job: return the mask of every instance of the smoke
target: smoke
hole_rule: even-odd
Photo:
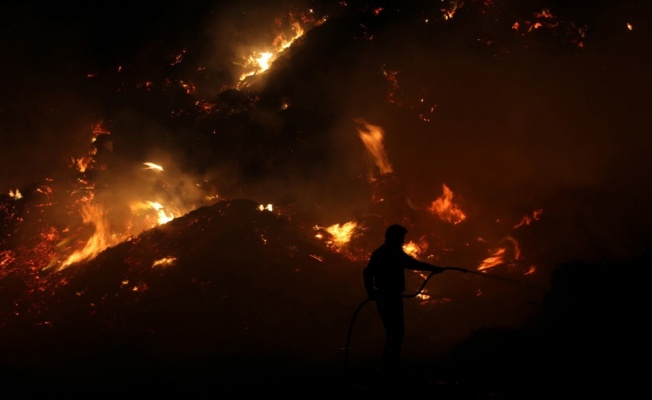
[[[204,203],[206,196],[245,197],[311,214],[320,224],[343,223],[370,212],[369,155],[354,124],[360,118],[383,129],[386,155],[412,209],[422,211],[441,194],[442,185],[449,187],[468,218],[456,227],[466,236],[497,237],[535,210],[544,210],[535,232],[518,239],[530,243],[528,254],[551,263],[576,258],[598,261],[620,260],[643,251],[648,243],[650,166],[645,161],[650,126],[644,96],[650,89],[643,7],[634,2],[615,11],[606,2],[592,9],[561,7],[544,12],[505,4],[489,6],[472,2],[444,13],[438,7],[386,5],[377,8],[321,2],[285,2],[263,7],[245,1],[227,4],[159,5],[153,13],[124,16],[123,9],[81,10],[62,19],[50,18],[49,9],[12,6],[5,21],[15,34],[4,36],[2,44],[11,52],[1,72],[4,89],[1,101],[3,141],[2,170],[0,188],[6,191],[34,187],[47,177],[75,176],[69,161],[89,150],[92,126],[101,121],[110,132],[111,149],[99,147],[93,177],[98,201],[126,203],[155,194],[170,204],[181,204],[180,212]],[[268,70],[241,81],[247,56],[273,47],[279,33],[289,34],[293,21],[302,21],[306,33],[292,46],[280,53]],[[142,170],[142,162],[160,163],[165,169],[165,179]],[[76,18],[90,12],[95,19]],[[51,15],[65,15],[64,8]]]
[[[425,349],[445,348],[480,326],[518,326],[538,312],[552,269],[564,262],[616,263],[648,251],[651,237],[649,138],[650,47],[648,35],[649,5],[633,0],[625,2],[598,2],[593,6],[537,2],[542,8],[516,1],[419,2],[277,2],[263,6],[257,2],[161,2],[130,12],[108,3],[93,9],[23,4],[2,6],[0,46],[7,51],[0,69],[1,192],[20,190],[26,197],[17,203],[3,197],[3,263],[12,267],[26,254],[31,264],[17,275],[7,266],[3,277],[8,316],[13,322],[33,306],[23,301],[43,281],[39,264],[62,260],[104,229],[100,244],[110,245],[147,231],[141,238],[114,246],[79,271],[63,271],[77,277],[62,296],[74,306],[61,310],[76,328],[78,310],[91,320],[99,303],[109,326],[122,319],[126,335],[146,317],[180,335],[176,341],[190,348],[251,352],[290,349],[307,358],[337,355],[338,338],[362,293],[358,260],[343,251],[329,262],[330,250],[306,231],[314,226],[360,223],[348,250],[359,256],[380,243],[387,223],[404,222],[421,256],[435,264],[483,270],[499,280],[477,274],[446,273],[434,280],[421,299],[406,308],[411,337],[405,355],[417,360]],[[279,33],[289,37],[296,20],[305,33],[273,59],[269,68],[249,75],[251,56],[275,49]],[[371,340],[358,354],[374,354],[379,324],[374,313],[362,314],[355,334]],[[368,146],[359,135],[361,121],[383,130],[381,147]],[[442,218],[434,205],[450,205],[456,218]],[[180,264],[166,269],[151,266],[168,256]],[[155,338],[167,351],[182,354],[161,335]],[[256,210],[254,204],[273,204],[276,215]],[[206,309],[206,293],[220,306],[218,312]],[[422,283],[424,276],[409,275],[410,289]],[[28,274],[40,275],[29,284],[13,284]],[[177,222],[150,229],[173,216]],[[57,316],[60,309],[54,301],[48,308]]]

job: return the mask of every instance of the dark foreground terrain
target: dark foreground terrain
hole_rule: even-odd
[[[6,391],[22,396],[46,395],[73,398],[114,398],[127,395],[154,398],[248,398],[260,396],[278,398],[339,398],[346,396],[373,398],[391,393],[441,399],[549,399],[573,397],[627,399],[645,387],[642,371],[645,317],[641,312],[644,287],[642,271],[650,266],[650,258],[643,257],[620,265],[598,266],[578,262],[562,265],[553,273],[551,290],[547,295],[541,315],[531,325],[517,329],[494,327],[475,331],[445,355],[408,356],[399,375],[383,376],[377,369],[373,357],[363,360],[356,356],[345,358],[344,347],[331,351],[323,338],[312,344],[307,339],[293,341],[300,348],[274,349],[272,344],[261,343],[257,347],[243,338],[216,345],[208,329],[205,337],[185,320],[179,330],[186,335],[172,336],[169,329],[164,333],[149,332],[136,334],[137,329],[103,332],[72,324],[57,333],[35,333],[38,329],[8,327],[21,336],[7,336],[8,328],[3,333],[0,379]],[[343,335],[332,340],[344,345]],[[306,331],[286,334],[301,337]],[[264,343],[264,335],[254,339]]]

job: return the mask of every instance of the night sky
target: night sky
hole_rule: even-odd
[[[310,228],[360,220],[370,224],[357,240],[363,253],[382,241],[381,222],[406,218],[412,223],[414,238],[429,237],[432,262],[476,269],[493,248],[508,245],[515,264],[491,270],[503,281],[448,276],[433,295],[461,300],[462,319],[451,309],[437,311],[450,321],[450,331],[416,335],[437,325],[413,310],[415,341],[437,354],[472,329],[520,322],[543,303],[555,268],[574,262],[613,268],[648,254],[651,238],[650,95],[652,87],[650,28],[651,5],[644,1],[469,1],[381,1],[339,2],[335,1],[229,2],[141,2],[136,9],[102,1],[87,5],[45,5],[30,1],[0,6],[0,133],[0,192],[3,196],[2,255],[18,254],[50,226],[67,246],[85,236],[76,203],[92,192],[94,201],[106,205],[113,230],[127,232],[129,204],[147,198],[167,204],[182,222],[167,232],[170,246],[194,261],[180,261],[187,269],[205,262],[214,244],[195,245],[178,238],[190,234],[193,209],[206,232],[221,232],[210,216],[217,200],[244,199],[254,204],[272,204],[283,222],[255,221],[232,227],[244,241],[259,222],[275,232],[310,232]],[[298,319],[308,319],[316,310],[335,323],[326,331],[343,333],[362,293],[358,273],[362,260],[344,257],[332,262],[338,274],[320,270],[303,283],[312,288],[335,288],[341,300],[331,308],[317,296],[292,308]],[[379,173],[357,134],[360,119],[383,129],[385,151],[399,185],[391,188],[400,200],[385,207],[369,205],[375,189],[369,177]],[[305,33],[275,59],[268,70],[241,81],[244,60],[254,51],[270,47],[280,32],[290,33],[291,22],[300,22]],[[302,324],[287,338],[274,317],[251,316],[252,299],[234,301],[233,318],[262,318],[271,342],[259,342],[263,354],[277,342],[297,341],[321,354],[321,334],[312,331],[315,343],[301,341]],[[284,249],[309,252],[312,241],[305,244],[277,243],[269,250],[253,250],[240,266],[257,265],[277,256],[272,263],[285,272],[312,268],[310,262],[294,260]],[[161,248],[153,235],[139,252],[121,247],[91,263],[74,282],[114,278],[105,267]],[[443,223],[423,213],[447,186],[467,218],[457,225]],[[293,297],[306,295],[290,275],[266,281],[279,290],[257,288],[267,295],[282,297],[275,306],[281,316]],[[218,274],[239,292],[255,281],[254,273],[242,275],[235,270]],[[5,310],[18,307],[13,298],[13,274],[2,274]],[[165,166],[165,178],[143,170],[145,161]],[[40,261],[21,259],[10,265],[38,271]],[[97,303],[112,289],[85,288]],[[83,173],[75,168],[75,161],[90,156],[92,162]],[[6,206],[16,190],[24,196],[20,207]],[[63,288],[58,301],[65,303],[75,296],[73,288]],[[157,301],[171,298],[160,293],[143,303],[154,309]],[[361,334],[373,332],[373,318],[368,315]],[[238,343],[244,349],[263,336],[255,335]],[[194,280],[203,270],[193,269],[181,279]],[[150,287],[172,278],[148,277]],[[15,318],[3,311],[3,325],[11,325]],[[46,314],[70,323],[52,307]],[[219,216],[250,218],[236,210]],[[471,300],[484,289],[485,303]],[[121,299],[115,309],[134,305]],[[188,352],[212,347],[204,342]],[[515,228],[527,216],[531,224]],[[202,327],[214,335],[216,326]],[[139,234],[137,223],[128,234]],[[101,315],[112,315],[108,305]]]

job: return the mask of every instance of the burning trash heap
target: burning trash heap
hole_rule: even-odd
[[[350,316],[364,296],[360,272],[389,224],[400,223],[409,229],[405,251],[432,264],[465,268],[475,273],[443,276],[433,280],[407,307],[411,339],[405,350],[409,360],[429,360],[447,354],[472,332],[480,332],[453,353],[466,367],[492,360],[483,327],[505,327],[497,342],[510,338],[529,341],[527,355],[546,358],[531,348],[539,344],[557,354],[567,351],[539,332],[557,335],[575,319],[563,313],[575,290],[564,286],[582,266],[570,265],[548,278],[556,266],[542,245],[555,219],[543,204],[560,205],[510,188],[522,182],[519,172],[488,165],[478,169],[468,167],[492,156],[471,148],[468,163],[442,154],[460,140],[454,135],[433,138],[435,130],[473,125],[446,115],[447,99],[435,92],[455,93],[450,80],[437,80],[409,57],[431,49],[433,37],[467,37],[462,21],[512,21],[503,30],[480,23],[474,45],[478,54],[490,53],[507,64],[523,61],[518,55],[555,38],[564,54],[578,54],[587,46],[587,26],[572,23],[546,8],[520,14],[492,1],[449,1],[430,7],[319,2],[319,7],[285,10],[259,36],[232,33],[252,30],[229,18],[245,15],[235,6],[201,33],[218,39],[209,46],[199,39],[161,44],[144,57],[93,66],[79,85],[105,115],[84,119],[86,128],[76,127],[75,145],[61,151],[66,159],[40,179],[0,195],[0,334],[3,356],[0,362],[10,373],[39,372],[55,380],[69,374],[84,380],[108,372],[207,370],[240,375],[283,367],[299,371],[307,366],[339,369]],[[356,329],[354,363],[371,364],[382,341],[373,313],[362,313]],[[514,329],[535,324],[550,310],[556,311],[541,331],[524,337]],[[397,34],[415,35],[414,48],[403,48]],[[409,287],[416,289],[426,277],[416,273],[409,276]],[[491,385],[480,371],[468,368],[475,380]],[[385,47],[400,48],[398,61]],[[502,186],[488,183],[497,176],[506,180]],[[515,359],[515,364],[536,364],[531,360]],[[456,43],[438,43],[448,52]],[[508,348],[512,356],[522,349]]]

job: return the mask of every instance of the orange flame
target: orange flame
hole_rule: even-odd
[[[170,221],[175,217],[173,213],[168,214],[162,209],[164,208],[160,203],[154,202],[152,202],[148,201],[147,203],[155,210],[157,211],[157,224],[160,225],[164,224]]]
[[[503,247],[496,250],[488,257],[484,260],[482,262],[478,268],[478,270],[483,270],[491,268],[504,263],[504,256],[506,252],[506,248]]]
[[[176,257],[166,257],[161,259],[160,259],[153,262],[152,267],[163,267],[170,266],[174,265],[176,261]]]
[[[343,247],[350,242],[352,236],[354,232],[358,225],[355,222],[351,221],[342,225],[336,224],[326,228],[326,231],[332,235],[332,242],[335,246],[339,247]]]
[[[521,250],[518,241],[514,238],[508,235],[504,240],[510,244],[511,244],[511,258],[507,260],[508,250],[508,246],[500,247],[492,252],[489,257],[482,261],[477,270],[483,270],[506,264],[515,262],[521,260]],[[531,266],[529,273],[534,272],[534,266]]]
[[[291,23],[291,29],[293,33],[292,37],[287,37],[284,32],[277,35],[272,44],[272,49],[267,49],[264,51],[255,51],[248,57],[243,66],[246,71],[240,76],[240,81],[244,80],[248,77],[264,72],[269,69],[271,65],[279,56],[282,52],[288,48],[300,37],[304,35],[304,30],[298,21]]]
[[[357,129],[359,134],[360,138],[373,158],[375,164],[379,169],[382,175],[383,174],[393,173],[393,168],[390,163],[384,148],[383,140],[384,138],[384,130],[379,126],[373,125],[361,118],[355,118],[353,121],[359,125]]]
[[[453,203],[453,192],[444,184],[442,184],[443,190],[443,194],[439,198],[432,202],[431,206],[429,207],[429,211],[438,216],[443,220],[454,224],[458,224],[467,218],[462,210],[457,205]]]
[[[117,244],[118,240],[111,234],[108,221],[107,221],[104,208],[96,204],[85,204],[80,211],[84,223],[94,225],[95,231],[91,238],[87,241],[84,247],[80,250],[76,251],[72,254],[63,262],[59,268],[61,270],[75,263],[90,259],[94,257],[102,251],[110,246]]]
[[[542,213],[543,213],[543,209],[539,209],[532,212],[532,216],[526,215],[525,215],[519,223],[514,226],[515,229],[520,227],[523,226],[530,225],[533,221],[537,221],[539,220]]]
[[[408,254],[414,257],[417,257],[421,252],[421,248],[415,242],[411,241],[409,241],[409,242],[403,245],[403,250]]]
[[[162,171],[163,171],[163,167],[154,163],[150,162],[145,162],[144,165],[148,167],[147,169]]]

